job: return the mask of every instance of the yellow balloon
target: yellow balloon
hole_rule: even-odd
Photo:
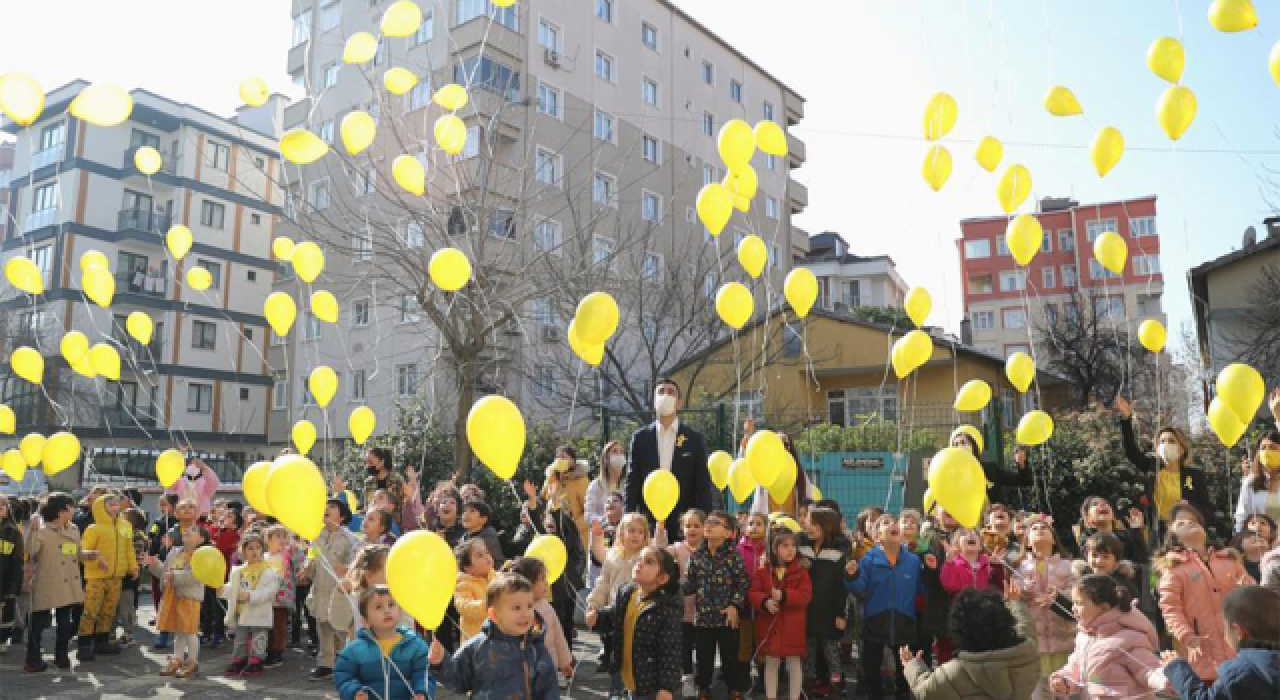
[[[15,483],[21,483],[24,479],[27,468],[27,464],[20,451],[16,449],[10,449],[5,452],[0,460],[4,473]]]
[[[785,460],[791,457],[777,432],[767,430],[758,430],[752,436],[747,445],[746,458],[756,484],[763,485],[772,485],[777,479],[784,467]]]
[[[496,6],[504,8],[509,7],[515,4],[516,0],[491,0],[492,4]]]
[[[53,476],[71,466],[79,459],[81,452],[80,440],[72,433],[63,431],[51,435],[44,443],[42,453],[42,459],[44,471],[48,476]]]
[[[780,467],[778,475],[769,486],[767,490],[774,501],[782,502],[788,499],[794,487],[798,471],[798,467],[792,455],[787,454],[780,461]]]
[[[283,292],[274,292],[267,297],[264,303],[264,314],[276,335],[282,337],[288,334],[296,318],[297,310],[296,304],[292,297]]]
[[[732,215],[734,204],[732,193],[722,184],[713,182],[703,186],[696,199],[696,210],[700,221],[708,230],[712,236],[718,236],[724,229]]]
[[[224,556],[217,547],[210,545],[205,545],[198,548],[191,556],[190,566],[192,575],[201,583],[208,587],[220,588],[225,584],[227,564]]]
[[[467,284],[471,280],[472,267],[465,253],[455,248],[444,248],[434,252],[428,263],[428,273],[434,284],[444,291],[455,292]]]
[[[1094,243],[1094,257],[1103,267],[1115,274],[1119,275],[1123,273],[1126,264],[1128,252],[1127,244],[1124,239],[1114,232],[1107,231],[1097,237]]]
[[[566,332],[571,351],[578,357],[592,367],[598,366],[603,359],[604,349],[604,344],[598,344],[592,345],[586,344],[581,340],[576,327],[576,319],[571,319]]]
[[[88,357],[90,344],[86,335],[79,331],[69,331],[62,336],[59,344],[60,352],[69,365],[75,365]]]
[[[781,126],[770,120],[762,120],[756,124],[754,131],[755,144],[762,153],[778,157],[785,157],[788,153],[787,137]]]
[[[939,92],[932,96],[925,109],[923,125],[924,129],[924,138],[929,141],[936,141],[946,136],[954,127],[958,114],[958,108],[955,99],[947,93]]]
[[[6,405],[0,405],[0,434],[10,435],[14,434],[16,427],[16,416],[12,408]]]
[[[614,298],[606,292],[594,292],[589,294],[580,301],[575,313],[576,326],[580,340],[586,345],[601,345],[607,342],[616,331],[619,321],[619,308]]]
[[[657,522],[665,521],[675,507],[679,499],[680,489],[679,483],[670,471],[658,469],[653,471],[647,476],[643,485],[643,501]]]
[[[104,253],[98,250],[89,250],[82,254],[79,260],[79,266],[82,273],[93,267],[101,267],[109,269],[108,261]]]
[[[1070,89],[1064,86],[1055,86],[1049,90],[1045,98],[1045,109],[1053,116],[1061,117],[1081,115],[1084,111],[1076,97]]]
[[[43,458],[44,447],[47,441],[45,437],[37,433],[32,433],[25,436],[19,443],[19,449],[28,467],[34,467],[40,464]]]
[[[992,136],[988,135],[983,138],[979,143],[975,152],[975,158],[982,168],[990,172],[994,172],[1003,158],[1003,146],[1001,141]]]
[[[925,181],[935,192],[940,190],[945,184],[951,175],[953,164],[952,157],[948,149],[940,144],[934,144],[929,148],[922,166],[921,174]]]
[[[953,405],[954,410],[961,412],[972,412],[981,411],[990,401],[992,397],[992,388],[987,382],[980,379],[973,379],[964,384],[958,393]]]
[[[103,308],[109,308],[113,299],[115,290],[115,279],[109,270],[100,266],[94,266],[83,272],[81,282],[85,293],[90,299]]]
[[[186,461],[182,453],[175,449],[167,449],[156,458],[155,467],[157,478],[163,487],[167,489],[175,483],[182,476],[186,466]]]
[[[1138,334],[1140,342],[1146,349],[1153,353],[1158,353],[1162,351],[1165,345],[1167,338],[1166,330],[1162,323],[1153,319],[1149,319],[1144,321],[1140,324]]]
[[[0,111],[21,126],[27,126],[33,123],[42,113],[44,105],[44,91],[32,78],[23,74],[0,74]]]
[[[1179,40],[1171,37],[1161,37],[1152,42],[1147,53],[1147,63],[1151,71],[1157,76],[1173,84],[1179,83],[1185,66],[1185,54],[1183,46]]]
[[[156,149],[150,146],[142,146],[135,151],[134,156],[134,164],[137,170],[141,173],[150,176],[158,172],[163,164],[163,157]]]
[[[481,399],[474,404],[468,415],[466,427],[467,439],[476,457],[502,480],[509,480],[514,474],[525,446],[526,428],[522,414],[515,404],[505,397],[491,394]]]
[[[974,455],[964,448],[947,447],[936,454],[930,464],[928,474],[929,493],[943,509],[965,527],[971,528],[977,525],[981,514],[982,506],[986,499],[987,480],[981,466]]]
[[[375,140],[377,124],[371,115],[364,111],[356,110],[347,114],[340,123],[340,136],[345,148],[350,155],[358,155],[367,149]]]
[[[112,127],[119,125],[128,119],[133,109],[133,101],[131,95],[121,87],[113,85],[95,85],[84,88],[72,101],[67,111],[73,116],[95,126]]]
[[[311,313],[315,314],[315,317],[326,323],[338,323],[338,299],[329,290],[322,289],[311,293]]]
[[[728,486],[729,480],[729,471],[733,461],[732,456],[724,451],[716,451],[709,456],[707,463],[708,468],[711,479],[717,490],[722,491]]]
[[[813,272],[807,268],[795,267],[786,277],[784,283],[784,296],[799,318],[805,318],[816,300],[819,291],[817,279]]]
[[[753,278],[758,278],[763,271],[768,261],[768,250],[763,240],[753,234],[742,239],[739,243],[737,252],[738,260],[745,271]]]
[[[153,336],[154,329],[154,325],[153,321],[149,315],[143,312],[136,311],[130,313],[126,320],[126,329],[130,336],[137,340],[141,345],[149,345]]]
[[[338,378],[334,370],[327,366],[319,366],[310,373],[308,381],[309,390],[320,407],[327,407],[336,394],[338,387]]]
[[[365,63],[373,59],[377,53],[378,41],[374,35],[368,32],[357,32],[349,37],[344,46],[342,57],[343,63],[354,64],[360,64]]]
[[[359,406],[349,414],[348,426],[353,440],[359,445],[363,445],[371,436],[376,426],[376,414],[369,406]]]
[[[94,368],[87,354],[80,362],[68,365],[73,371],[87,378],[93,379],[97,377],[98,373]]]
[[[815,501],[815,502],[823,499],[822,491],[817,485],[811,483],[809,488],[810,492],[810,500]]]
[[[297,245],[294,249],[291,261],[292,266],[299,277],[308,283],[314,282],[326,265],[324,254],[318,245],[313,242],[308,241]]]
[[[719,132],[717,142],[719,153],[724,163],[731,171],[748,165],[756,148],[754,132],[748,123],[740,119],[730,119],[723,124]]]
[[[403,95],[407,93],[417,85],[419,81],[417,77],[409,70],[399,66],[391,68],[384,73],[383,78],[383,83],[386,90],[395,95]]]
[[[907,294],[904,301],[904,307],[909,317],[918,328],[924,326],[932,308],[932,300],[929,291],[922,287],[913,287]]]
[[[382,34],[391,37],[407,37],[417,32],[423,20],[422,12],[416,3],[410,0],[399,0],[387,8],[383,15],[380,27]]]
[[[291,438],[300,455],[304,455],[308,454],[315,443],[317,438],[317,432],[313,423],[305,419],[296,422],[291,429]]]
[[[304,539],[314,540],[322,530],[327,498],[327,487],[323,476],[312,461],[300,455],[288,455],[276,459],[268,474],[266,490],[270,512],[281,523]]]
[[[1258,25],[1258,18],[1252,2],[1248,0],[1214,0],[1208,9],[1208,19],[1213,27],[1222,32],[1238,32],[1252,29]]]
[[[1176,141],[1180,139],[1192,123],[1196,115],[1197,105],[1194,93],[1187,87],[1180,85],[1174,85],[1166,89],[1158,101],[1156,112],[1158,122],[1170,139]]]
[[[1032,182],[1030,173],[1025,166],[1017,163],[1006,168],[997,187],[997,198],[1002,208],[1006,214],[1012,214],[1027,198],[1031,190]]]
[[[1021,444],[1031,446],[1038,446],[1049,440],[1054,431],[1054,423],[1051,417],[1043,411],[1036,410],[1029,412],[1023,416],[1018,425],[1016,435],[1017,441]]]
[[[41,384],[44,368],[44,359],[38,351],[32,348],[23,346],[14,350],[10,357],[10,364],[13,371],[16,375],[34,384]]]
[[[211,273],[206,269],[202,267],[192,267],[187,272],[187,282],[189,286],[197,291],[205,291],[209,289],[213,281]]]
[[[776,527],[781,527],[795,534],[800,534],[803,530],[802,526],[793,518],[789,516],[783,515],[774,519],[771,524]],[[784,498],[774,498],[775,501],[780,501]],[[813,500],[820,500],[820,498],[814,498]],[[816,491],[816,486],[814,490]]]
[[[441,623],[453,597],[457,575],[457,560],[447,542],[438,534],[425,530],[417,530],[397,539],[386,560],[386,576],[392,597],[426,629],[435,630]]]
[[[758,175],[750,165],[743,165],[729,171],[723,183],[731,195],[734,201],[734,207],[740,211],[747,212],[750,207],[750,203],[756,196],[758,189]]]
[[[330,147],[325,141],[304,128],[296,128],[285,133],[280,140],[279,148],[282,156],[291,163],[302,165],[308,165],[318,160],[328,153]]]
[[[446,110],[455,111],[461,109],[467,105],[469,101],[469,96],[464,87],[455,83],[451,83],[443,86],[435,92],[432,99],[437,104]]]
[[[43,294],[44,284],[43,274],[33,261],[26,257],[18,256],[10,259],[5,265],[5,271],[6,279],[16,288],[28,294],[35,295]]]
[[[1040,250],[1044,239],[1044,232],[1039,221],[1034,215],[1022,214],[1014,218],[1009,224],[1006,231],[1006,245],[1011,254],[1019,265],[1026,267]]]
[[[913,330],[895,342],[894,346],[898,357],[893,362],[895,373],[901,380],[930,360],[933,350],[933,342],[928,334],[920,330]]]
[[[242,101],[247,105],[251,107],[259,107],[265,104],[270,95],[270,89],[264,80],[258,77],[251,77],[241,82],[239,88],[239,94]]]
[[[105,343],[99,343],[92,346],[89,351],[89,361],[95,372],[113,381],[119,381],[121,368],[121,362],[118,352],[112,345]]]
[[[437,143],[442,150],[451,155],[456,155],[462,152],[466,144],[467,134],[466,126],[461,119],[452,114],[447,114],[438,118],[434,125],[434,135]]]
[[[262,461],[254,464],[245,470],[242,479],[242,489],[249,506],[261,515],[270,515],[270,510],[266,494],[266,486],[272,462]]]
[[[1024,352],[1019,351],[1009,356],[1006,362],[1006,376],[1013,385],[1019,392],[1024,393],[1028,390],[1035,376],[1036,370],[1033,359]]]
[[[274,256],[279,260],[285,262],[291,262],[295,248],[293,240],[284,236],[279,236],[272,241],[272,251]]]
[[[1247,430],[1247,424],[1239,419],[1236,415],[1219,396],[1212,400],[1207,413],[1207,417],[1211,428],[1225,446],[1229,448],[1234,447]]]
[[[1264,379],[1257,370],[1247,364],[1233,363],[1224,368],[1219,374],[1215,384],[1217,395],[1238,419],[1247,426],[1254,418],[1265,397],[1266,389]]]
[[[750,291],[743,285],[737,282],[730,282],[721,286],[716,296],[715,303],[716,310],[722,321],[735,330],[740,330],[751,317],[754,310],[754,300]]]
[[[563,542],[559,537],[551,534],[542,534],[535,537],[526,548],[525,555],[542,561],[546,569],[547,584],[554,584],[563,573],[567,563],[567,551]]]
[[[392,174],[394,181],[402,188],[413,195],[422,196],[425,192],[425,182],[426,174],[425,169],[421,162],[414,155],[402,154],[395,158],[392,167]]]
[[[1108,174],[1120,160],[1123,155],[1125,143],[1122,133],[1113,127],[1108,126],[1100,130],[1095,136],[1091,144],[1090,151],[1091,159],[1100,177]]]
[[[1280,41],[1277,41],[1270,52],[1268,62],[1273,81],[1280,86]]]
[[[973,439],[977,446],[979,455],[985,450],[985,441],[983,435],[975,426],[965,424],[958,427],[952,432],[948,440],[949,445],[955,438],[957,434],[967,434]]]
[[[747,459],[739,459],[732,462],[729,472],[729,489],[735,501],[740,504],[751,496],[757,484]]]
[[[171,227],[166,234],[165,240],[167,248],[176,260],[182,260],[191,249],[193,244],[193,236],[188,227],[180,224]]]

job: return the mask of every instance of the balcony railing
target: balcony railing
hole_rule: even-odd
[[[117,291],[165,298],[167,290],[167,282],[164,276],[150,276],[144,271],[126,271],[115,274]]]
[[[146,407],[140,406],[127,410],[123,407],[116,406],[103,410],[106,423],[112,427],[120,427],[124,428],[133,427],[153,428],[157,425],[156,416],[148,414]]]
[[[58,208],[54,208],[33,212],[26,218],[21,231],[25,234],[43,228],[54,225],[58,217]]]
[[[35,153],[32,157],[30,171],[35,171],[53,164],[63,159],[65,144],[60,143]]]
[[[135,154],[142,146],[135,145],[128,148],[124,151],[123,160],[123,168],[127,173],[132,172],[137,172],[135,161]],[[171,154],[158,150],[162,159],[162,164],[159,171],[171,175],[175,174],[175,161]]]
[[[118,217],[118,231],[137,231],[160,234],[167,232],[172,222],[172,217],[163,213],[144,210],[126,209],[120,211]]]

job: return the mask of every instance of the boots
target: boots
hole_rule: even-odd
[[[110,633],[103,633],[94,636],[94,650],[96,654],[107,655],[120,655],[122,648],[110,639]]]
[[[77,660],[80,662],[88,662],[96,660],[93,646],[93,637],[86,635],[80,635],[77,640]]]

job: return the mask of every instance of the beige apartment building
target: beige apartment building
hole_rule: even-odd
[[[892,308],[901,308],[909,288],[889,255],[864,256],[851,253],[845,240],[837,232],[824,232],[810,237],[809,251],[799,263],[812,271],[819,281],[819,292],[817,307],[828,311],[841,312],[864,306]]]
[[[359,30],[376,34],[387,0],[293,0],[294,35],[286,66],[298,89],[310,96],[286,108],[283,128],[305,127],[340,148],[341,121],[348,112],[363,108],[379,120],[379,138],[358,163],[331,155],[311,166],[285,168],[290,187],[286,209],[296,215],[298,238],[323,238],[329,267],[314,287],[333,290],[343,307],[338,325],[305,319],[307,288],[285,273],[275,286],[298,297],[302,330],[277,341],[271,356],[276,372],[270,437],[283,443],[294,420],[309,418],[335,439],[347,436],[346,413],[364,403],[379,415],[379,434],[393,424],[397,402],[420,397],[443,405],[458,394],[448,349],[396,275],[387,275],[413,250],[424,265],[433,250],[450,244],[464,249],[492,274],[522,275],[551,266],[615,292],[623,308],[622,343],[659,333],[665,318],[630,307],[620,290],[633,282],[659,288],[685,285],[711,297],[723,281],[743,279],[730,247],[751,233],[763,238],[769,249],[770,300],[758,283],[757,311],[780,304],[782,277],[809,248],[808,236],[791,222],[807,205],[807,190],[791,176],[805,161],[805,144],[789,135],[789,157],[753,159],[760,186],[749,214],[737,214],[716,242],[699,225],[693,208],[699,188],[726,175],[717,150],[717,133],[727,119],[770,120],[792,128],[804,117],[804,99],[755,62],[666,0],[525,0],[503,10],[483,0],[419,2],[425,19],[415,36],[381,40],[376,58],[365,66],[341,63],[346,38]],[[476,383],[477,393],[501,392],[535,413],[557,386],[571,386],[576,378],[548,358],[568,354],[564,331],[576,300],[549,295],[515,302],[517,319],[503,327]],[[457,112],[468,130],[467,148],[457,157],[442,157],[431,142],[431,126],[442,111],[430,102],[433,91],[450,81],[469,85],[470,104]],[[408,202],[390,179],[390,162],[404,152],[423,160],[428,178],[426,198]],[[305,389],[306,372],[325,363],[339,373],[340,391],[327,413],[315,409]],[[402,97],[382,90],[382,74],[394,65],[409,69],[422,82]],[[730,271],[702,261],[702,251],[718,247]],[[587,392],[577,405],[607,400]]]
[[[238,479],[238,467],[265,455],[270,381],[265,358],[267,337],[262,304],[272,285],[270,245],[280,212],[279,163],[276,133],[283,98],[275,97],[266,105],[227,119],[140,89],[131,91],[134,107],[128,122],[105,129],[72,118],[65,107],[89,83],[76,81],[49,92],[42,118],[25,129],[7,121],[2,128],[17,137],[9,194],[11,215],[1,226],[4,258],[29,256],[44,274],[45,294],[35,300],[9,287],[0,304],[6,324],[5,357],[17,346],[37,347],[46,360],[44,390],[9,374],[4,380],[3,399],[17,414],[17,435],[71,429],[83,440],[86,474],[153,480],[155,453],[171,447],[189,447],[204,454],[227,479]],[[114,344],[122,359],[121,380],[89,379],[71,372],[58,349],[63,334],[81,330],[90,341]],[[109,310],[88,301],[81,288],[80,257],[91,250],[103,253],[115,278],[115,296]],[[167,251],[164,235],[175,224],[187,225],[194,236],[193,248],[180,263]],[[151,344],[143,345],[126,334],[125,318],[137,310],[150,315],[155,328]],[[162,153],[163,167],[150,177],[135,168],[134,151],[148,145]],[[214,283],[202,292],[186,286],[186,271],[194,265],[207,269]]]

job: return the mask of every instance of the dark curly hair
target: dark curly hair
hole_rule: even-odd
[[[993,591],[969,588],[957,594],[951,603],[948,622],[948,628],[958,650],[970,652],[984,652],[1008,648],[1023,642],[1015,630],[1015,620],[1000,595]]]

